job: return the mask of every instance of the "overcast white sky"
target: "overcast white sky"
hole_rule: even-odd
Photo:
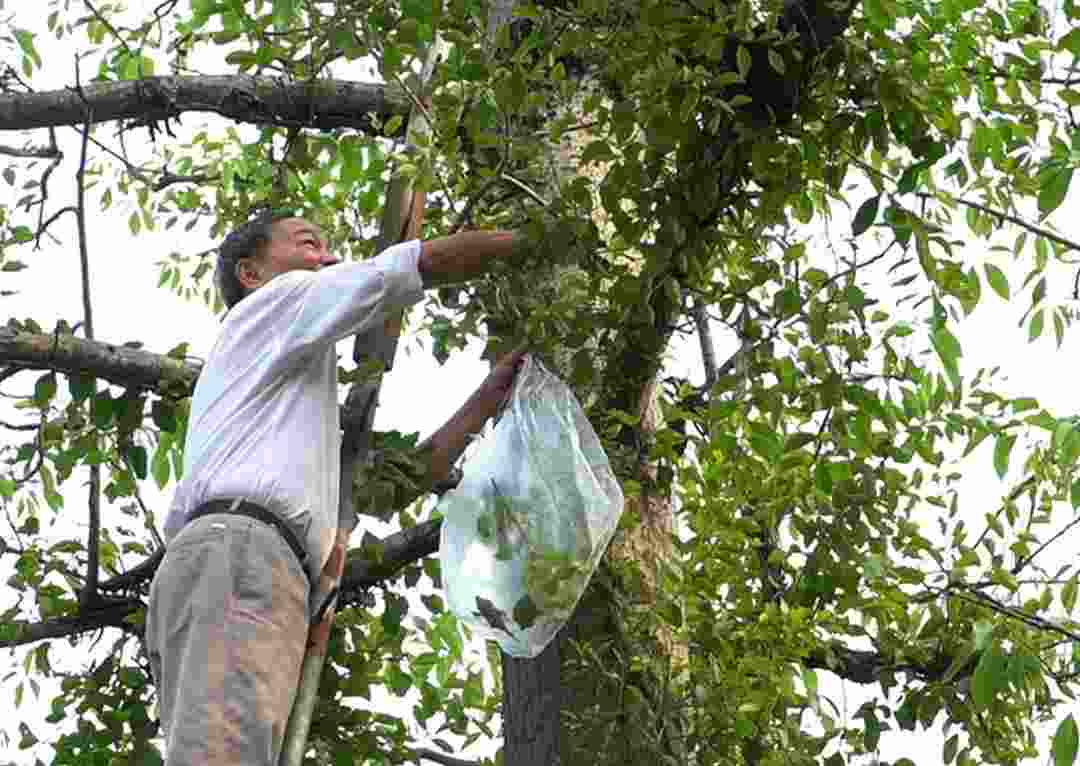
[[[183,340],[191,342],[191,354],[203,358],[215,339],[218,322],[201,303],[183,301],[157,286],[159,272],[155,263],[173,251],[200,252],[214,245],[202,231],[185,236],[172,232],[130,236],[127,227],[128,210],[115,204],[112,210],[90,217],[89,236],[96,336],[111,343],[140,340],[148,350],[164,352]],[[1055,348],[1050,330],[1035,344],[1026,343],[1026,330],[1016,328],[1023,304],[1005,305],[985,286],[981,305],[958,333],[964,349],[963,369],[968,376],[981,367],[1001,366],[1007,375],[1008,393],[1032,395],[1060,415],[1079,410],[1070,362],[1080,347],[1074,331],[1060,351]],[[411,337],[403,341],[394,368],[384,387],[376,427],[429,433],[466,398],[487,372],[477,347],[456,355],[440,369]],[[79,263],[73,228],[66,222],[57,230],[64,242],[24,256],[31,268],[19,274],[0,274],[0,288],[19,292],[14,297],[0,298],[0,317],[33,318],[48,329],[61,317],[72,323],[81,319]],[[994,508],[1007,486],[994,475],[987,443],[967,462],[963,499],[974,519]],[[921,732],[899,736],[886,734],[882,741],[882,754],[891,759],[907,755],[919,763],[938,762],[942,738]],[[43,46],[49,69],[34,81],[40,89],[68,85],[74,77],[69,47]],[[53,176],[53,194],[57,207],[72,190],[77,144],[73,130],[60,134],[68,158]],[[696,342],[692,339],[677,346],[671,360],[671,373],[702,379]],[[17,722],[36,706],[29,701],[25,710],[13,711],[6,693],[0,702],[0,731],[16,738]],[[861,691],[854,685],[822,684],[838,704],[845,698],[849,715],[861,703]],[[1074,238],[1080,238],[1080,226],[1073,225],[1069,215],[1080,198],[1075,191],[1053,220]],[[69,482],[66,508],[73,524],[84,525],[79,497],[85,490]],[[0,733],[0,764],[9,757],[15,765],[34,762],[30,752],[5,754],[4,738]],[[734,348],[732,341],[717,330],[718,356],[725,360]],[[1050,300],[1066,300],[1072,282],[1051,285]],[[1075,543],[1065,542],[1054,554],[1064,559],[1076,555]],[[153,492],[147,481],[148,497],[163,510],[168,498]],[[10,602],[10,594],[0,585],[0,610]],[[0,134],[0,143],[18,145],[23,139]],[[184,117],[185,129],[203,118]],[[836,221],[836,231],[846,232],[846,221]],[[36,26],[40,20],[20,21],[25,26]],[[101,128],[102,137],[111,135],[112,127]],[[48,761],[44,750],[33,751]],[[1010,263],[994,259],[1004,269]],[[0,661],[1,678],[7,661]]]

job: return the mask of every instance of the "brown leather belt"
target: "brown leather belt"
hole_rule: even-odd
[[[228,499],[220,499],[207,502],[195,510],[189,518],[189,522],[201,517],[214,514],[226,514],[243,516],[253,518],[275,527],[285,541],[295,554],[306,574],[310,577],[307,571],[307,553],[292,528],[276,515],[264,508],[248,501]]]

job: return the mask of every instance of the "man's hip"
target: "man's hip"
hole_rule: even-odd
[[[215,513],[193,519],[172,539],[153,582],[147,620],[147,645],[159,693],[160,715],[166,735],[169,766],[226,762],[240,766],[268,766],[276,761],[299,675],[307,632],[310,587],[305,569],[278,529],[247,515]]]

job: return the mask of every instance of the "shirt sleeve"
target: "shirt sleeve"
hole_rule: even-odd
[[[418,265],[422,245],[418,239],[389,247],[375,257],[361,262],[335,265],[316,272],[297,271],[280,275],[268,287],[274,286],[274,300],[267,307],[279,329],[275,347],[279,355],[292,358],[305,355],[314,348],[322,348],[350,335],[362,332],[382,321],[390,311],[407,307],[421,300],[424,293]]]

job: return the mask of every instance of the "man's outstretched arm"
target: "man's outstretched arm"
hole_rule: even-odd
[[[523,361],[525,352],[519,351],[504,356],[459,410],[440,428],[419,446],[427,471],[428,486],[433,486],[448,479],[455,462],[465,449],[473,437],[481,431],[486,421],[497,413],[500,405],[510,393],[517,373]]]
[[[519,234],[509,231],[468,231],[423,242],[418,268],[424,288],[465,282],[489,273],[496,263],[513,259],[523,254],[527,248],[524,238]]]

